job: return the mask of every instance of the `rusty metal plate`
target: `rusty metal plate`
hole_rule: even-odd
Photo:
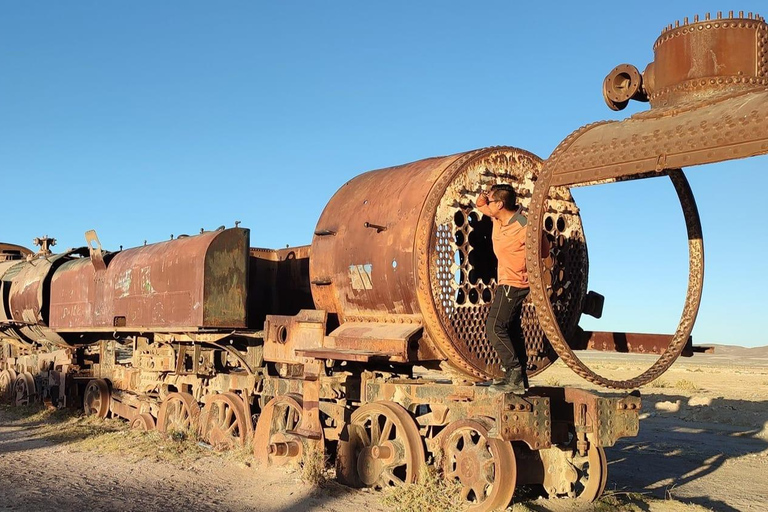
[[[278,250],[259,248],[251,248],[249,261],[248,320],[249,326],[260,329],[267,314],[296,315],[301,309],[314,309],[309,274],[309,262],[310,246],[297,246]]]
[[[409,360],[409,352],[415,353],[415,350],[410,350],[410,344],[421,338],[422,326],[418,323],[358,322],[346,322],[327,336],[324,341],[324,347],[333,349],[370,351],[379,355],[388,357],[394,361],[405,362]]]
[[[22,246],[6,243],[0,243],[0,263],[5,261],[20,260],[24,259],[32,254],[32,251]],[[0,270],[0,276],[2,276],[2,272]]]
[[[274,315],[267,315],[264,327],[265,336],[264,353],[264,359],[268,361],[290,363],[303,363],[301,356],[297,355],[297,350],[309,350],[321,348],[326,330],[327,312],[319,310],[302,310],[296,316]]]

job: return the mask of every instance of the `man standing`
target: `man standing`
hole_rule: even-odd
[[[487,337],[499,355],[505,374],[503,378],[494,380],[493,387],[505,392],[524,392],[524,371],[514,347],[514,342],[519,342],[523,347],[522,330],[520,324],[523,301],[529,292],[529,285],[525,257],[525,247],[527,220],[517,202],[514,188],[507,184],[492,185],[490,192],[479,194],[475,205],[479,211],[493,220],[492,240],[494,253],[498,261],[497,286],[486,324]],[[542,250],[545,255],[549,252],[548,241],[544,238]],[[514,340],[510,335],[510,327],[513,327]]]

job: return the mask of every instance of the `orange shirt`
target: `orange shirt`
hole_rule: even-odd
[[[512,286],[518,288],[529,288],[529,283],[525,257],[526,253],[525,243],[527,219],[519,211],[513,215],[506,224],[494,218],[492,235],[493,249],[498,261],[498,272],[497,283]]]

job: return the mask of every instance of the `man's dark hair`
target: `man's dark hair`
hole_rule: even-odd
[[[506,209],[512,211],[516,210],[517,206],[516,197],[516,192],[512,186],[508,184],[496,184],[491,187],[491,191],[493,196],[493,199],[503,201],[504,207]]]

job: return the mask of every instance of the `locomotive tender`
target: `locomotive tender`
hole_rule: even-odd
[[[311,245],[277,250],[252,248],[248,230],[236,226],[115,252],[103,251],[94,232],[86,233],[87,247],[52,254],[53,239],[36,239],[39,252],[0,243],[0,396],[19,405],[41,400],[58,407],[83,406],[87,414],[123,417],[138,429],[193,430],[218,450],[238,447],[252,437],[255,457],[267,465],[299,464],[308,453],[326,453],[335,459],[338,479],[350,485],[380,488],[415,481],[424,464],[440,464],[443,477],[461,482],[462,497],[473,510],[504,508],[520,484],[541,484],[548,495],[594,500],[603,492],[608,471],[604,448],[639,431],[640,394],[602,395],[574,388],[532,387],[523,395],[503,393],[478,383],[499,375],[499,359],[484,335],[484,324],[496,284],[495,260],[490,244],[490,221],[471,209],[471,199],[494,183],[513,183],[530,222],[527,247],[531,287],[522,318],[528,377],[542,372],[559,357],[584,378],[612,388],[632,389],[657,377],[679,356],[693,353],[690,334],[699,304],[703,271],[703,248],[696,204],[680,167],[767,153],[768,145],[768,26],[760,16],[731,15],[666,28],[655,44],[655,61],[641,74],[634,66],[620,65],[606,79],[603,92],[610,108],[622,109],[630,99],[650,100],[652,109],[618,123],[598,123],[576,131],[546,160],[514,147],[494,147],[368,172],[349,181],[333,196],[318,221]],[[577,324],[582,314],[600,315],[603,298],[587,289],[588,261],[583,227],[569,187],[668,174],[677,190],[686,219],[691,260],[688,295],[680,324],[673,336],[582,331]],[[661,354],[658,361],[643,374],[623,381],[608,380],[584,366],[574,352],[585,348]],[[550,238],[550,254],[538,254],[541,235]]]

